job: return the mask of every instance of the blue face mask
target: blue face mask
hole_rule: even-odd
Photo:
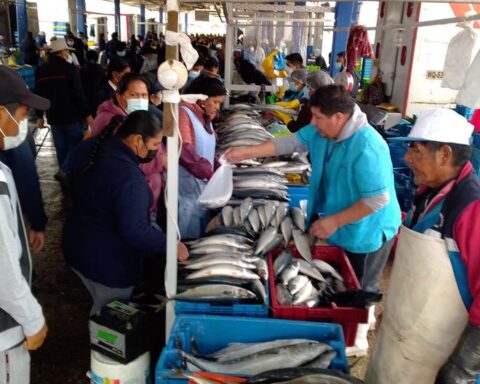
[[[194,79],[198,78],[200,74],[199,72],[191,71],[190,71],[188,76],[190,79]]]
[[[297,92],[298,90],[297,91],[297,86],[295,82],[290,82],[289,85],[289,90],[293,92]]]
[[[127,99],[127,107],[126,109],[128,114],[129,114],[135,111],[140,110],[148,111],[148,103],[149,105],[148,99],[139,98],[135,98],[133,99]]]

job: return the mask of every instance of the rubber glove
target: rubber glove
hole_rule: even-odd
[[[480,375],[480,328],[471,323],[468,323],[454,351],[446,363],[439,372],[436,379],[435,384],[472,384],[476,382],[476,378]]]
[[[295,109],[299,108],[300,104],[300,100],[298,99],[294,99],[290,101],[277,102],[274,104],[288,109]]]
[[[273,113],[276,117],[280,118],[285,125],[286,125],[292,120],[293,120],[292,116],[282,112],[278,111],[273,111]]]
[[[279,89],[276,95],[277,99],[283,99],[283,98],[285,94],[285,86],[283,85],[279,85],[278,88]]]

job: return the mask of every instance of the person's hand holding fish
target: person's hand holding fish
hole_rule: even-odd
[[[189,256],[189,253],[187,248],[184,243],[180,242],[177,245],[177,260],[181,262],[183,262],[187,260]]]
[[[245,151],[246,148],[242,147],[234,147],[227,149],[227,150],[223,155],[226,160],[230,163],[234,164],[240,162],[249,158],[246,154]]]
[[[320,218],[314,222],[311,226],[309,230],[310,234],[322,240],[324,240],[328,238],[336,232],[340,226],[335,216],[326,216]]]

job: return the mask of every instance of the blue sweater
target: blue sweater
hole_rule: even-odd
[[[81,143],[72,154],[72,165],[71,182],[73,207],[65,225],[63,240],[63,251],[68,264],[89,279],[110,287],[125,288],[134,285],[141,276],[144,256],[160,256],[165,254],[165,237],[164,233],[152,227],[149,212],[153,197],[133,151],[119,140],[115,138],[108,138],[101,145],[94,168],[84,173],[82,171],[88,162],[89,153],[95,139]]]

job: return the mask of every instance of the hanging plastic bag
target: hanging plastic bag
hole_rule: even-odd
[[[221,165],[215,172],[202,193],[199,197],[197,201],[202,207],[213,209],[225,206],[232,196],[233,188],[233,173],[231,164],[226,161],[222,156],[219,160]]]

